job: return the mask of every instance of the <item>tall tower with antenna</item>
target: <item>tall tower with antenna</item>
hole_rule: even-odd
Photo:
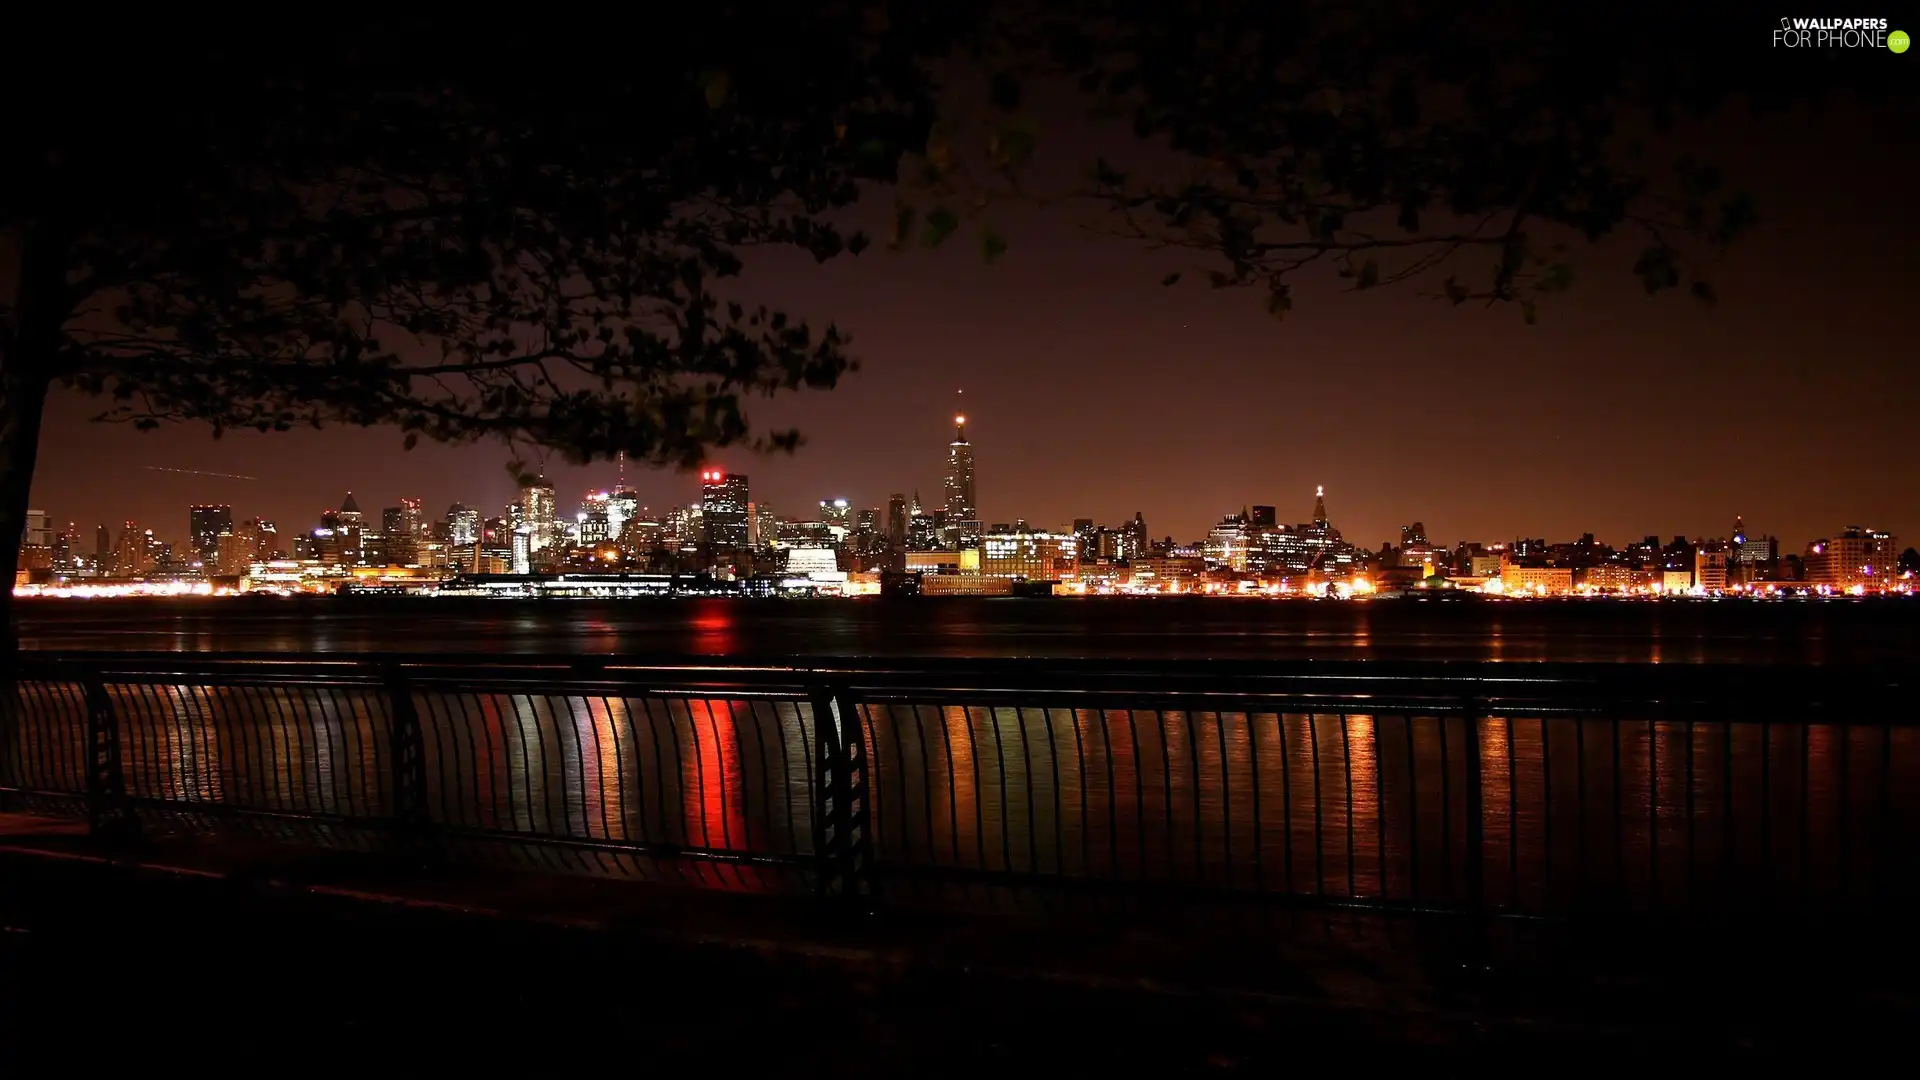
[[[955,419],[955,436],[949,447],[949,459],[945,482],[945,521],[953,546],[962,550],[979,546],[982,530],[979,516],[975,483],[975,467],[973,449],[966,435],[964,414],[956,414]]]

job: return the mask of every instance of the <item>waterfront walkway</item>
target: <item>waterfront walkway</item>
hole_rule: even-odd
[[[81,1063],[116,1054],[225,1055],[257,1041],[302,1070],[337,1054],[342,1062],[549,1062],[578,1053],[633,1062],[970,1072],[989,1069],[1269,1070],[1348,1055],[1379,1061],[1529,1061],[1542,1052],[1645,1061],[1697,1054],[1777,1057],[1900,1032],[1920,1010],[1894,986],[1865,980],[1840,926],[1815,941],[1776,925],[1762,939],[1731,931],[1684,957],[1646,934],[1576,935],[1559,923],[1496,924],[1485,953],[1461,951],[1462,926],[1409,915],[1188,904],[1106,911],[1068,899],[1034,898],[1024,909],[957,914],[899,901],[861,912],[792,897],[743,896],[563,875],[414,865],[392,858],[185,838],[106,846],[70,822],[0,814],[1,1061]]]

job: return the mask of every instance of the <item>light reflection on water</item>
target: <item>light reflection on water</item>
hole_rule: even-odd
[[[901,870],[1171,882],[1416,903],[1490,902],[1535,910],[1590,903],[1758,902],[1772,895],[1850,896],[1912,880],[1920,735],[1906,727],[1514,717],[1094,710],[877,704],[858,714],[871,752],[870,805],[877,866]],[[813,850],[813,722],[805,702],[691,697],[615,698],[503,694],[419,694],[428,768],[427,811],[435,822],[469,829],[767,857],[798,857]],[[110,690],[124,723],[124,761],[130,793],[141,797],[296,813],[375,819],[392,811],[392,721],[378,692],[349,686],[295,696],[279,689],[118,686]],[[83,792],[83,705],[74,692],[20,730],[5,766],[21,787]]]
[[[1447,603],[1407,600],[1338,602],[1184,599],[1034,601],[954,598],[915,604],[873,601],[513,601],[437,599],[135,600],[26,600],[17,607],[26,648],[209,651],[613,654],[633,657],[690,655],[1342,659],[1841,664],[1906,661],[1920,654],[1920,606],[1912,603],[1501,601]]]

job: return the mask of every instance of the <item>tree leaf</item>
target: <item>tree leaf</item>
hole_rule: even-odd
[[[990,81],[989,101],[993,108],[1005,111],[1010,111],[1019,107],[1022,99],[1022,82],[1014,73],[1007,71],[995,72]]]
[[[953,211],[943,206],[937,206],[926,215],[922,243],[928,247],[938,247],[956,231],[959,225],[959,218]]]
[[[999,233],[989,226],[983,226],[980,232],[980,239],[982,255],[985,261],[989,264],[996,262],[1006,251],[1008,246],[1007,242]]]
[[[908,243],[912,234],[916,217],[916,210],[910,205],[901,202],[896,208],[889,235],[888,246],[897,250]]]
[[[710,109],[718,109],[727,101],[730,89],[730,79],[727,72],[720,70],[710,70],[701,75],[700,80],[705,102]]]

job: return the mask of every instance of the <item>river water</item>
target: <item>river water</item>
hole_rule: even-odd
[[[1920,658],[1920,603],[1837,601],[1295,601],[1176,598],[857,600],[691,600],[672,601],[206,598],[202,599],[30,600],[18,604],[23,644],[28,648],[167,651],[592,653],[634,656],[870,656],[1457,660],[1699,663],[1834,664],[1905,662]]]

